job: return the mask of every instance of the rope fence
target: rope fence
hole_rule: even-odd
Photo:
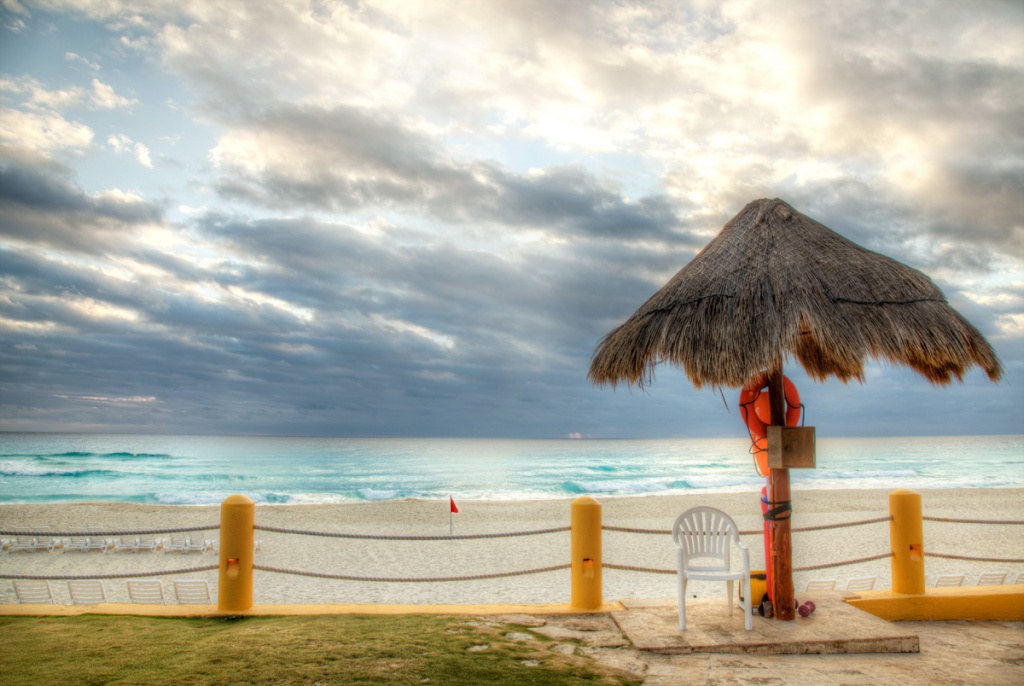
[[[135,529],[106,531],[100,530],[86,530],[56,531],[41,529],[0,529],[0,535],[9,536],[71,537],[106,536],[114,537],[121,536],[165,534],[215,530],[219,530],[220,523],[209,526],[198,526],[152,529]]]
[[[991,558],[953,555],[929,552],[925,550],[924,555],[927,557],[932,557],[957,560],[969,561],[990,562],[1014,564],[1024,564],[1024,559],[1000,558]]]
[[[287,528],[255,524],[254,530],[274,533],[344,539],[394,541],[452,541],[509,538],[571,532],[573,527],[568,526],[531,530],[484,534],[437,535],[398,535],[354,533]],[[545,573],[570,569],[572,565],[568,563],[525,570],[461,576],[426,577],[374,577],[299,570],[263,565],[253,565],[252,569],[264,572],[346,581],[394,583],[426,583],[478,581]],[[0,529],[2,536],[64,538],[88,536],[95,537],[136,536],[219,530],[219,524],[147,529],[54,531],[36,528]],[[219,564],[196,567],[141,572],[77,575],[32,575],[0,574],[0,579],[67,581],[89,579],[115,579],[178,575],[219,570]],[[882,554],[842,561],[793,568],[793,572],[804,572],[865,563],[894,557],[892,551]],[[882,523],[893,520],[893,515],[869,519],[832,524],[792,528],[793,532],[811,532]],[[928,557],[956,560],[1016,564],[1024,564],[1024,559],[981,557],[925,552]],[[923,516],[922,520],[935,522],[961,524],[1024,525],[1024,520],[978,520]],[[613,570],[674,575],[677,570],[602,562],[602,567]],[[672,529],[649,529],[605,525],[600,527],[602,531],[647,535],[672,535]],[[740,530],[742,536],[762,535],[762,529]]]
[[[496,538],[529,536],[572,531],[570,526],[543,529],[528,531],[487,534],[445,535],[385,535],[316,531],[284,528],[261,525],[254,525],[256,530],[278,533],[336,538],[360,539],[369,540],[424,541],[457,540],[472,540]]]
[[[1010,525],[1024,525],[1024,520],[987,520],[967,519],[945,518],[926,516],[922,516],[921,520],[948,523],[975,524],[987,524]]]
[[[892,557],[892,552],[884,554],[832,563],[827,563],[819,565],[796,567],[792,568],[794,572],[811,571],[828,568],[858,564]],[[673,569],[664,569],[644,567],[628,565],[621,565],[607,562],[602,565],[604,568],[645,573],[668,574],[672,575],[677,574],[677,570]]]
[[[254,565],[253,570],[337,580],[364,582],[411,583],[422,583],[468,581],[484,580],[543,573],[562,570],[572,568],[570,563],[528,570],[487,574],[449,577],[371,577],[344,575],[294,570],[261,565]]]
[[[21,580],[46,580],[67,581],[82,580],[134,578],[186,574],[218,570],[220,565],[207,565],[207,566],[147,572],[137,572],[102,574],[74,575],[22,575],[0,574],[0,579]]]
[[[842,528],[891,521],[893,516],[888,516],[865,520],[835,524],[800,527],[794,527],[790,530],[794,533],[803,532],[808,532]],[[609,526],[602,526],[602,530],[627,533],[638,534],[671,535],[672,529],[649,529]],[[738,535],[762,535],[764,530],[756,529],[740,530]]]

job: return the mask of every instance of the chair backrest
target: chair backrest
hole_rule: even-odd
[[[708,506],[698,506],[687,510],[677,517],[672,529],[673,541],[676,547],[681,552],[686,567],[706,570],[721,569],[728,570],[730,565],[731,543],[739,544],[739,530],[733,519],[723,511]],[[719,564],[707,564],[693,565],[688,561],[701,559],[718,561]]]
[[[208,541],[205,536],[205,533],[201,531],[188,532],[188,542],[186,548],[187,551],[192,552],[204,552],[208,545]]]
[[[72,535],[66,538],[65,548],[70,541],[73,547],[85,547],[88,543],[88,537],[87,530],[82,527],[72,527],[70,530]]]
[[[1006,576],[1006,572],[985,572],[980,575],[977,586],[1002,585]]]
[[[73,605],[93,605],[106,602],[103,585],[100,580],[74,580],[67,582],[69,592]]]
[[[187,544],[187,538],[185,532],[171,532],[168,541],[165,542],[165,550],[183,550]]]
[[[131,603],[164,604],[164,601],[162,585],[160,581],[146,580],[144,581],[128,581],[127,585]]]
[[[872,576],[873,577],[862,577],[850,579],[848,582],[846,591],[861,591],[872,590],[876,581],[876,577]]]
[[[173,582],[174,589],[178,604],[209,604],[212,602],[210,597],[209,584],[204,580],[178,580]]]
[[[836,583],[835,578],[830,580],[814,580],[808,581],[805,590],[809,592],[814,591],[825,591],[834,590]]]
[[[940,575],[936,578],[935,587],[957,587],[961,586],[965,576],[964,574],[946,574],[944,575]]]
[[[52,592],[48,581],[44,580],[13,580],[16,595],[19,603],[31,603],[54,604]]]

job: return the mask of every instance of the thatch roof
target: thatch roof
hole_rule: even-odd
[[[977,363],[994,382],[1002,376],[999,360],[985,338],[947,303],[942,293],[926,275],[890,258],[862,248],[777,199],[752,201],[688,264],[620,326],[608,334],[596,348],[588,376],[594,383],[643,385],[652,379],[654,364],[667,361],[681,367],[695,385],[742,387],[764,372],[779,368],[786,356],[797,359],[813,379],[863,380],[867,357],[908,365],[934,383],[947,384]]]

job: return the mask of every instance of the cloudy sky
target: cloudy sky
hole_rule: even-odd
[[[909,371],[873,364],[865,384],[814,383],[790,366],[819,436],[1022,433],[1024,419],[1024,4],[1016,0],[902,2],[475,0],[0,0],[0,429],[188,433],[525,437],[743,436],[734,391],[694,390],[677,369],[658,369],[656,382],[645,391],[592,387],[585,378],[594,346],[676,272],[751,199],[776,196],[852,240],[926,272],[994,345],[1005,367],[1004,381],[992,385],[977,368],[959,385],[937,389]]]

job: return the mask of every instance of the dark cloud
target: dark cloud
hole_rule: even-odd
[[[243,141],[260,141],[265,148],[226,156],[217,189],[227,198],[278,208],[315,208],[338,211],[390,206],[409,212],[426,212],[440,220],[461,223],[482,221],[516,228],[527,227],[588,235],[643,238],[672,236],[679,222],[672,201],[658,194],[629,202],[619,190],[580,166],[550,167],[534,175],[516,175],[493,162],[461,161],[444,154],[430,138],[413,132],[387,113],[344,107],[330,109],[281,107],[246,120],[238,137]],[[256,173],[245,168],[249,155],[263,161]]]
[[[88,253],[101,252],[110,247],[122,245],[129,240],[132,232],[140,225],[163,222],[163,210],[159,205],[135,198],[113,194],[92,196],[85,193],[66,178],[13,164],[0,164],[0,235],[22,242]]]

